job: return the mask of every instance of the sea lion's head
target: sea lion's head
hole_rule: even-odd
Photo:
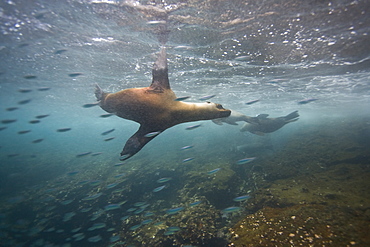
[[[203,113],[206,115],[208,115],[208,119],[220,118],[229,117],[231,113],[231,110],[223,108],[224,107],[220,104],[211,102],[204,102],[206,103],[201,103],[206,111]]]

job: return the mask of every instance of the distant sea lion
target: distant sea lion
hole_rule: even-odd
[[[275,131],[281,128],[286,124],[292,122],[297,121],[299,116],[298,111],[295,111],[283,117],[273,118],[266,118],[270,115],[266,114],[261,114],[258,116],[253,118],[257,121],[254,121],[258,124],[250,124],[246,123],[240,130],[241,131],[248,131],[254,134],[259,135],[264,135],[264,133],[270,133]]]
[[[95,95],[102,109],[109,113],[114,113],[118,116],[125,119],[132,120],[140,124],[139,130],[132,136],[127,141],[121,153],[121,160],[125,160],[131,157],[138,152],[150,141],[157,136],[150,133],[160,133],[169,128],[180,123],[203,120],[208,120],[230,116],[231,111],[223,108],[222,105],[210,102],[200,103],[189,103],[180,101],[176,101],[177,97],[170,87],[168,76],[168,71],[166,54],[166,50],[163,46],[152,70],[152,82],[149,87],[141,88],[133,88],[127,89],[114,93],[107,93],[102,91],[100,87],[96,85]]]
[[[254,124],[256,123],[256,118],[248,116],[233,110],[231,110],[231,112],[230,116],[223,118],[214,119],[212,120],[215,124],[222,125],[225,123],[232,125],[238,125],[236,122],[242,121]]]

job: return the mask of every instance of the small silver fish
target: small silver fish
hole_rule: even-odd
[[[198,99],[203,101],[208,100],[216,96],[217,95],[207,95],[209,96],[204,96]]]
[[[189,146],[185,146],[180,149],[182,150],[186,150],[194,147],[190,145]]]
[[[256,103],[260,101],[258,98],[257,100],[253,100],[246,103],[244,104],[249,105]]]
[[[91,103],[85,104],[83,106],[84,108],[88,108],[93,107],[99,105],[100,102],[99,101],[95,103]]]
[[[306,99],[299,101],[298,100],[298,104],[307,104],[314,101],[318,100],[319,99],[311,98],[310,99]]]
[[[143,136],[149,138],[156,136],[162,132],[159,131],[155,131],[157,132],[152,132],[148,133],[145,135]]]
[[[198,125],[194,125],[187,127],[186,126],[186,130],[192,130],[197,128],[201,126],[201,124],[196,124]]]
[[[182,101],[190,98],[192,96],[185,96],[183,97],[179,97],[174,100],[175,101]]]

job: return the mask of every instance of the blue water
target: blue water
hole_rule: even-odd
[[[0,121],[0,228],[0,239],[4,246],[109,246],[110,238],[120,246],[178,246],[189,244],[201,247],[201,241],[191,242],[186,230],[199,225],[198,217],[204,217],[204,230],[214,237],[203,246],[223,246],[228,240],[223,233],[248,212],[241,211],[225,217],[220,212],[227,207],[245,205],[233,202],[233,198],[255,192],[258,188],[249,181],[254,161],[263,166],[261,158],[273,156],[308,129],[314,133],[324,124],[351,121],[367,121],[370,113],[370,4],[366,1],[264,1],[169,1],[158,3],[147,1],[101,1],[75,0],[57,1],[35,0],[30,1],[0,0]],[[201,127],[191,130],[185,129],[195,123],[180,124],[167,130],[148,143],[138,154],[119,165],[119,155],[126,141],[138,129],[138,124],[115,116],[104,118],[99,116],[105,113],[99,106],[84,109],[83,104],[95,103],[94,84],[98,83],[106,91],[114,92],[127,88],[148,86],[151,81],[151,70],[160,46],[156,34],[158,26],[154,21],[164,21],[165,15],[170,33],[167,48],[170,84],[177,97],[192,96],[186,101],[197,102],[203,96],[216,95],[211,101],[250,116],[266,113],[273,117],[284,116],[297,109],[301,119],[271,134],[260,136],[238,131],[243,124],[218,126],[210,121],[201,121]],[[139,225],[144,219],[143,212],[154,211],[153,223]],[[248,157],[258,157],[243,168],[237,165],[237,161]],[[166,215],[166,209],[184,207],[183,211],[171,216]],[[105,205],[123,203],[116,209],[104,211]],[[95,223],[107,224],[101,229],[87,231]],[[181,227],[167,236],[163,233],[169,227]],[[173,178],[164,184],[155,182],[164,177]],[[307,104],[297,104],[303,99],[318,99]],[[101,196],[92,200],[81,200],[101,192]],[[166,184],[160,192],[152,193],[153,189]],[[181,234],[184,241],[170,242]],[[219,186],[219,192],[212,194],[212,186]],[[126,215],[131,215],[123,224],[119,219]],[[200,200],[200,204],[192,208],[189,204]],[[137,202],[145,202],[144,207],[133,206]],[[90,220],[100,210],[101,215],[95,220]],[[216,174],[206,174],[217,168],[221,168]],[[80,209],[92,207],[91,211],[83,213]],[[195,146],[185,151],[180,148],[189,145]],[[56,130],[64,128],[72,128],[64,133]],[[107,135],[100,134],[111,129],[116,129]],[[150,240],[155,234],[160,241]],[[221,180],[230,176],[237,180]],[[256,103],[249,105],[244,104],[258,99]],[[188,227],[180,218],[187,218]],[[195,158],[185,163],[181,162],[188,158]],[[26,130],[31,132],[21,134],[17,132]],[[116,182],[114,188],[105,187]],[[31,100],[24,104],[18,103],[24,100]],[[132,207],[137,211],[127,212]],[[29,123],[38,119],[40,123]]]

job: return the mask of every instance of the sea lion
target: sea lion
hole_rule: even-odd
[[[264,135],[264,133],[270,133],[275,131],[281,128],[286,124],[292,122],[297,121],[299,116],[298,111],[295,111],[283,117],[273,118],[266,118],[270,115],[266,114],[261,114],[256,117],[253,118],[257,124],[251,124],[247,123],[239,130],[243,132],[245,131],[249,131],[251,133],[258,135]]]
[[[102,91],[100,87],[96,85],[95,95],[102,109],[109,113],[113,113],[122,118],[134,121],[140,124],[138,131],[128,139],[122,151],[120,160],[125,160],[131,157],[138,152],[150,141],[160,133],[169,128],[180,123],[203,120],[208,120],[230,116],[231,111],[222,107],[222,105],[210,102],[200,103],[189,103],[175,100],[177,97],[170,87],[168,76],[168,71],[166,54],[166,50],[163,46],[152,69],[152,82],[149,87],[141,88],[133,88],[127,89],[114,93],[107,93]]]
[[[222,125],[223,125],[223,122],[232,125],[238,125],[236,122],[242,121],[247,122],[252,124],[256,124],[257,123],[254,117],[247,116],[243,114],[233,110],[231,110],[231,112],[230,116],[223,118],[214,119],[212,120],[215,124]]]

